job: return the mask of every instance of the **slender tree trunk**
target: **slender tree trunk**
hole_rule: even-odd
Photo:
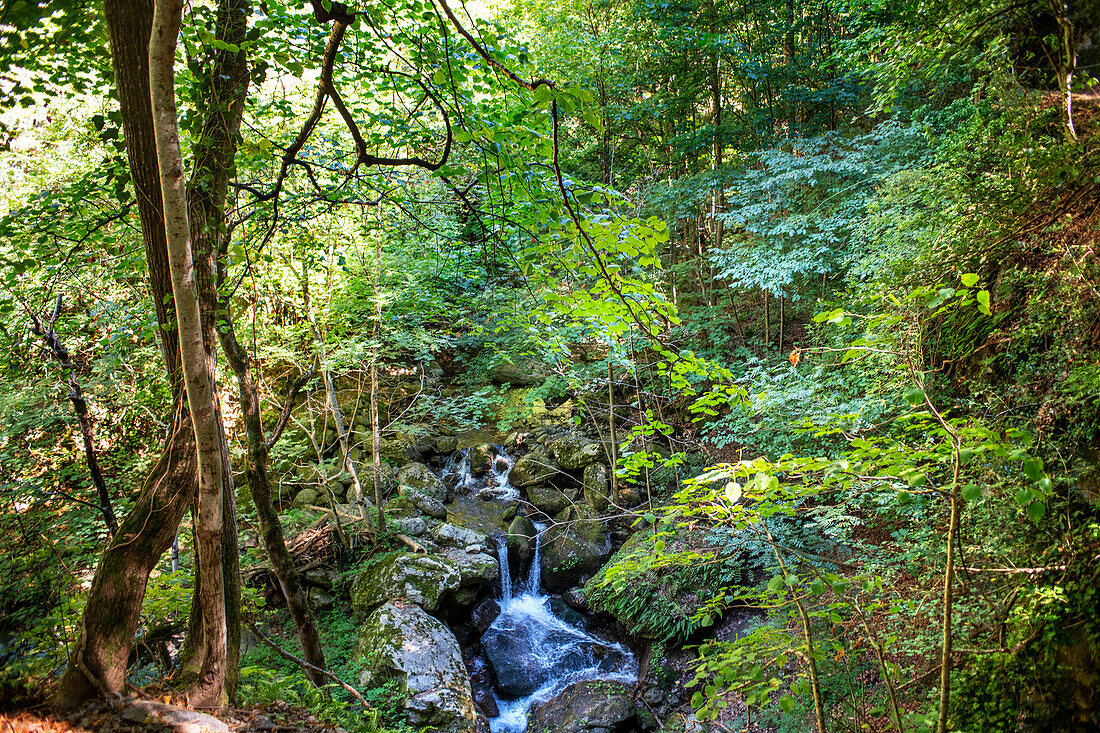
[[[1072,88],[1077,62],[1076,45],[1073,25],[1069,15],[1068,3],[1063,0],[1052,0],[1052,9],[1062,31],[1062,37],[1063,47],[1062,52],[1064,56],[1063,63],[1060,69],[1056,69],[1059,87],[1063,100],[1063,124],[1067,138],[1071,140],[1077,140],[1077,135],[1074,123],[1073,100],[1073,92]]]
[[[764,291],[764,351],[767,352],[770,346],[770,311],[769,307],[770,303],[770,291],[766,289]]]
[[[183,9],[183,0],[155,0],[153,26],[149,47],[150,85],[166,234],[185,388],[194,432],[199,474],[195,535],[197,582],[201,582],[204,612],[202,622],[204,652],[201,676],[188,694],[188,703],[200,706],[222,706],[226,701],[226,679],[228,662],[223,553],[224,486],[223,481],[223,436],[218,418],[213,381],[204,340],[191,239],[185,170],[180,149],[174,86],[175,53]]]
[[[385,520],[382,501],[381,432],[378,399],[378,367],[382,322],[381,279],[382,261],[382,242],[380,229],[375,239],[374,275],[372,279],[372,292],[374,299],[374,321],[372,338],[373,342],[370,377],[371,381],[370,394],[370,404],[372,443],[372,466],[374,482],[374,499],[377,512],[377,529],[380,534],[385,528]]]
[[[618,485],[616,472],[617,468],[618,451],[615,420],[615,404],[612,359],[613,344],[609,338],[607,370],[607,376],[609,403],[609,417],[608,415],[610,449],[609,453],[611,464],[610,468],[611,496],[618,497]]]

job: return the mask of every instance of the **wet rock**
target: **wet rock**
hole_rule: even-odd
[[[503,694],[518,697],[530,694],[548,682],[572,671],[585,668],[596,668],[605,673],[618,672],[629,664],[627,657],[617,648],[594,639],[556,620],[551,624],[535,621],[528,617],[518,618],[509,614],[501,614],[482,637],[482,647],[494,670],[498,688]],[[536,648],[546,653],[531,654]]]
[[[496,456],[496,449],[494,445],[490,443],[483,443],[471,448],[469,456],[470,460],[470,471],[472,476],[476,478],[483,478],[489,474],[491,467]]]
[[[579,584],[600,567],[611,551],[610,539],[593,510],[586,506],[571,506],[555,517],[555,523],[544,536],[541,569],[543,585],[552,592],[563,592]]]
[[[467,665],[474,702],[484,715],[491,718],[499,715],[499,710],[492,689],[491,671],[487,661],[483,656],[479,655],[469,660]]]
[[[509,523],[518,515],[518,506],[515,504],[509,504],[501,514],[502,522]]]
[[[551,486],[529,486],[525,490],[527,501],[548,516],[553,517],[567,508],[570,504],[570,499],[561,491]]]
[[[516,460],[509,476],[510,483],[518,488],[523,488],[544,483],[557,471],[546,455],[540,452],[530,452]]]
[[[571,588],[563,594],[562,599],[572,608],[582,613],[588,613],[590,609],[587,599],[582,588]]]
[[[576,436],[567,436],[556,439],[548,445],[551,457],[564,469],[569,470],[580,470],[597,461],[604,456],[603,447],[598,443]]]
[[[602,729],[606,731],[620,730],[629,725],[636,716],[636,705],[629,689],[623,683],[606,681],[584,681],[569,686],[561,694],[533,708],[530,714],[528,729],[532,731],[552,731],[556,733],[596,733]]]
[[[350,594],[353,608],[362,612],[369,611],[388,601],[403,598],[430,611],[438,608],[441,597],[448,591],[458,590],[461,582],[461,574],[452,561],[432,555],[416,555],[403,553],[388,556],[364,569],[353,582]]]
[[[497,560],[494,556],[481,552],[469,552],[464,549],[449,549],[442,555],[460,574],[459,588],[478,588],[499,579],[499,566]]]
[[[402,497],[418,510],[424,514],[435,519],[445,520],[447,516],[447,511],[442,501],[419,490],[408,486],[398,487]]]
[[[402,705],[409,723],[415,726],[431,726],[439,733],[475,733],[477,716],[469,680],[458,643],[447,627],[415,605],[398,602],[388,602],[375,611],[361,628],[354,655],[354,659],[366,661],[359,680],[361,688],[375,687],[391,679],[398,679],[403,683],[405,700]]]
[[[443,502],[446,498],[446,489],[442,482],[429,467],[421,463],[409,463],[400,470],[397,476],[397,483],[401,486],[411,487],[430,497]]]
[[[388,525],[397,532],[413,537],[418,537],[423,535],[427,529],[427,521],[422,517],[408,517],[388,521]]]
[[[549,610],[557,617],[571,626],[585,630],[588,628],[588,619],[581,613],[573,609],[563,600],[559,598],[550,598],[547,602]]]
[[[491,598],[485,598],[474,607],[471,613],[471,622],[477,630],[479,634],[483,634],[495,620],[499,615],[501,610],[498,602]]]
[[[608,508],[610,497],[610,483],[609,470],[605,465],[598,463],[588,465],[584,470],[583,478],[585,502],[597,512],[603,512]]]
[[[509,555],[514,555],[524,562],[530,561],[534,555],[537,531],[532,521],[525,516],[516,516],[510,524],[507,533],[507,543]]]

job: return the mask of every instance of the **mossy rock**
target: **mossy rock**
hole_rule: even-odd
[[[604,457],[604,451],[601,444],[578,436],[564,436],[549,443],[550,456],[565,470],[581,470]]]
[[[583,478],[585,502],[597,512],[603,512],[608,508],[610,501],[610,481],[609,470],[604,464],[594,463],[584,469]]]
[[[427,465],[420,463],[409,463],[398,472],[396,481],[399,485],[411,487],[430,497],[440,501],[445,500],[447,492],[443,483]]]
[[[556,472],[556,468],[544,453],[533,451],[516,460],[509,474],[509,481],[514,487],[523,488],[545,483]]]
[[[584,733],[589,732],[634,729],[630,724],[636,716],[639,707],[627,686],[619,682],[594,680],[573,683],[555,697],[534,707],[529,715],[529,730],[534,732],[551,731],[555,733]]]
[[[514,553],[521,561],[530,561],[534,554],[537,530],[531,520],[523,516],[516,516],[508,527],[507,542],[509,553]]]
[[[599,568],[611,551],[610,537],[599,521],[599,515],[588,506],[570,506],[555,517],[555,522],[544,536],[541,563],[542,580],[546,588],[553,592],[562,592],[580,584]]]
[[[474,733],[477,729],[477,715],[473,700],[470,684],[458,642],[447,627],[415,605],[395,601],[385,603],[372,614],[361,628],[352,660],[364,662],[359,681],[361,688],[378,687],[390,680],[400,680],[402,697],[401,703],[409,723],[415,727],[428,727],[435,733]]]
[[[350,593],[352,607],[361,612],[367,612],[390,600],[404,599],[429,611],[437,610],[442,597],[449,591],[456,590],[460,585],[462,575],[453,562],[435,555],[417,555],[406,553],[396,553],[384,557],[364,568],[353,582]]]
[[[551,486],[529,486],[524,491],[528,502],[548,516],[552,517],[558,514],[570,506],[570,500],[563,492]]]

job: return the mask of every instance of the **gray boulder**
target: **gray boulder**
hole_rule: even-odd
[[[416,727],[429,726],[439,733],[476,733],[477,717],[469,680],[458,643],[448,628],[416,605],[389,601],[370,616],[360,631],[354,657],[366,663],[359,680],[361,687],[376,687],[391,679],[401,680],[405,698],[402,705],[409,723]]]
[[[399,486],[400,495],[414,507],[422,513],[435,519],[446,520],[447,516],[447,511],[442,501],[438,498],[428,494],[418,489],[407,486]]]
[[[477,547],[484,551],[490,547],[490,539],[488,535],[477,530],[446,523],[433,527],[430,533],[432,538],[442,547],[465,548]]]
[[[583,478],[585,502],[597,512],[603,512],[608,508],[610,501],[610,481],[609,470],[605,465],[598,463],[589,464],[584,470]]]
[[[512,363],[505,362],[499,363],[489,369],[489,376],[494,382],[519,386],[534,386],[542,383],[547,379],[545,366],[529,361],[528,362]]]
[[[509,554],[514,554],[522,561],[529,561],[533,557],[536,539],[536,528],[531,520],[523,516],[516,516],[508,527],[507,538],[507,543]]]
[[[421,463],[409,463],[400,470],[397,476],[397,483],[401,486],[408,486],[416,489],[426,495],[441,501],[446,499],[446,489],[441,481],[429,467]]]
[[[578,682],[568,687],[556,697],[534,707],[530,713],[528,729],[532,731],[552,731],[556,733],[580,733],[604,730],[620,730],[628,727],[637,714],[638,707],[629,689],[622,683],[603,680]]]
[[[529,486],[525,490],[527,501],[549,517],[555,516],[570,506],[570,500],[563,492],[551,486]]]

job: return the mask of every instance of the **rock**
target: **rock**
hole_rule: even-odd
[[[597,461],[604,456],[603,447],[598,443],[577,436],[567,436],[556,439],[549,444],[550,456],[565,470],[580,470]]]
[[[475,733],[477,716],[469,680],[458,643],[446,626],[415,605],[389,601],[373,613],[360,630],[353,658],[366,661],[359,681],[361,688],[376,687],[392,678],[403,682],[405,698],[403,704],[408,722],[414,726],[431,726],[439,733]]]
[[[636,487],[620,487],[618,494],[618,504],[623,507],[630,508],[637,506],[642,503],[642,498]]]
[[[518,506],[515,504],[509,504],[502,513],[501,516],[502,522],[509,523],[518,515]]]
[[[484,478],[489,472],[496,455],[496,447],[490,443],[482,443],[472,448],[469,454],[471,475],[477,478]]]
[[[471,622],[477,630],[479,634],[484,634],[489,627],[499,615],[501,610],[498,602],[491,598],[485,598],[475,606],[471,612]]]
[[[532,731],[552,731],[556,733],[594,733],[600,730],[619,730],[627,727],[636,715],[636,705],[629,689],[623,683],[607,681],[584,681],[572,684],[556,697],[534,707],[530,713],[528,729]]]
[[[585,502],[597,512],[604,512],[609,505],[610,493],[610,480],[608,468],[604,465],[599,463],[594,463],[589,465],[584,469],[583,478]]]
[[[389,521],[387,525],[399,533],[414,537],[418,537],[424,534],[427,529],[427,521],[422,517],[407,517]]]
[[[436,436],[434,443],[435,452],[439,455],[448,456],[457,450],[458,440],[455,436]]]
[[[535,386],[543,383],[547,377],[546,370],[544,366],[531,361],[515,363],[500,362],[489,369],[489,376],[495,383],[510,384],[518,386]]]
[[[397,476],[397,483],[401,486],[406,486],[414,488],[426,495],[442,502],[446,499],[446,489],[441,481],[429,467],[421,463],[409,463],[400,470]]]
[[[212,716],[188,709],[151,700],[133,700],[126,703],[127,707],[121,716],[125,721],[143,725],[147,729],[160,729],[164,727],[179,733],[228,733],[229,729],[226,723]]]
[[[572,608],[582,613],[590,613],[590,608],[587,599],[582,588],[571,588],[563,594],[562,599]]]
[[[447,516],[447,511],[442,501],[436,497],[428,495],[417,489],[407,486],[400,486],[399,491],[402,497],[412,504],[416,509],[433,518],[441,520],[446,520]]]
[[[530,694],[551,680],[571,671],[593,667],[609,674],[627,668],[629,661],[621,649],[588,636],[553,617],[542,619],[524,615],[518,616],[503,612],[482,636],[482,647],[494,670],[498,689],[506,695],[520,697]],[[531,654],[532,650],[554,649],[553,653]]]
[[[458,590],[461,580],[461,573],[452,562],[434,555],[417,555],[402,553],[384,557],[366,568],[356,577],[350,592],[352,607],[361,612],[369,611],[388,601],[403,598],[430,611],[438,608],[441,597],[448,591]]]
[[[564,493],[554,487],[546,486],[530,486],[525,489],[527,501],[549,517],[555,516],[570,506],[570,501]]]
[[[547,456],[539,452],[531,452],[516,460],[514,465],[509,475],[509,481],[514,487],[523,488],[544,483],[556,470]]]
[[[593,510],[586,506],[572,506],[555,516],[555,524],[547,532],[543,539],[541,565],[542,583],[551,592],[563,592],[580,583],[599,568],[611,551],[611,542]]]
[[[313,489],[303,489],[295,494],[293,502],[293,506],[301,508],[318,504],[319,495],[317,491]]]
[[[330,590],[339,578],[339,574],[333,569],[322,567],[307,569],[300,574],[301,581],[305,584]]]
[[[327,590],[319,587],[312,587],[308,589],[308,599],[311,607],[314,611],[319,613],[326,612],[335,607],[335,600],[331,593]]]
[[[507,543],[509,554],[513,554],[523,561],[530,561],[534,554],[537,530],[531,520],[523,516],[516,516],[508,528]]]
[[[483,551],[487,550],[490,546],[490,539],[487,534],[471,529],[445,523],[432,528],[431,533],[432,538],[443,547],[465,548],[476,547]]]
[[[494,556],[481,552],[468,552],[462,549],[449,549],[441,556],[449,561],[460,575],[459,588],[478,588],[499,578],[499,566],[497,560]]]
[[[487,717],[497,717],[500,713],[492,689],[492,677],[488,662],[482,655],[471,658],[467,664],[474,701],[480,711]]]
[[[588,623],[588,619],[582,614],[572,608],[563,600],[559,598],[553,597],[547,600],[547,605],[549,609],[555,616],[571,626],[587,631]]]

